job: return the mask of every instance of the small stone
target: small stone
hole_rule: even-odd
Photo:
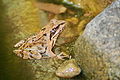
[[[56,75],[63,78],[71,78],[75,76],[80,74],[81,70],[79,66],[77,64],[75,60],[76,59],[70,59],[72,60],[68,60],[64,62],[64,63],[60,65],[60,68],[59,66],[56,72]]]

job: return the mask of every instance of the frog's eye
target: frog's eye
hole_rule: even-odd
[[[59,27],[65,23],[64,21],[63,23],[62,23],[58,25],[50,31],[50,41],[52,37],[56,32],[58,30],[61,30],[58,28],[61,28]],[[62,31],[60,31],[60,32],[61,32]]]
[[[51,30],[51,33],[54,33],[55,31],[55,29]]]
[[[56,29],[52,29],[50,32],[50,41],[52,37],[55,33],[56,31]]]

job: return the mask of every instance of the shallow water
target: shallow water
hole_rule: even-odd
[[[12,38],[14,37],[10,36],[7,36],[13,31],[10,26],[6,24],[6,20],[5,20],[3,15],[4,13],[4,8],[1,4],[0,7],[0,80],[33,80],[32,76],[32,72],[31,74],[29,67],[27,65],[26,61],[23,61],[14,55],[13,51],[12,53],[13,48],[11,46],[14,44],[10,41],[14,40]]]
[[[0,38],[1,39],[0,43],[1,47],[0,45],[0,80],[33,80],[31,76],[32,76],[28,67],[26,61],[23,61],[14,55],[12,51],[12,48],[8,47],[11,45],[9,45],[4,41],[6,41],[5,38],[6,34],[10,34],[9,33],[9,32],[7,33],[6,31],[4,32],[3,27],[5,27],[4,25],[1,30],[0,28],[0,35],[1,33]],[[2,29],[3,31],[1,31]]]

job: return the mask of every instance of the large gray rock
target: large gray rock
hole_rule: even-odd
[[[120,0],[117,0],[108,7],[101,13],[97,16],[89,23],[88,23],[84,32],[82,36],[79,37],[75,44],[75,55],[76,59],[80,65],[83,71],[83,75],[85,76],[86,80],[120,80]]]

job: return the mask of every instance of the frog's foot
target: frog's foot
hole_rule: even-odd
[[[19,50],[14,50],[13,52],[18,56],[23,58],[24,59],[32,59],[32,57],[30,57],[30,55],[31,53],[27,51]]]
[[[31,54],[31,53],[27,51],[23,51],[22,55],[23,53],[23,59],[34,59],[30,56]]]
[[[22,57],[22,53],[21,55],[22,50],[15,50],[13,51],[17,56]]]
[[[70,58],[69,55],[68,55],[63,52],[62,52],[56,56],[58,57],[56,58],[64,60],[64,58]]]
[[[22,40],[20,41],[13,46],[15,47],[19,47],[26,41]]]

